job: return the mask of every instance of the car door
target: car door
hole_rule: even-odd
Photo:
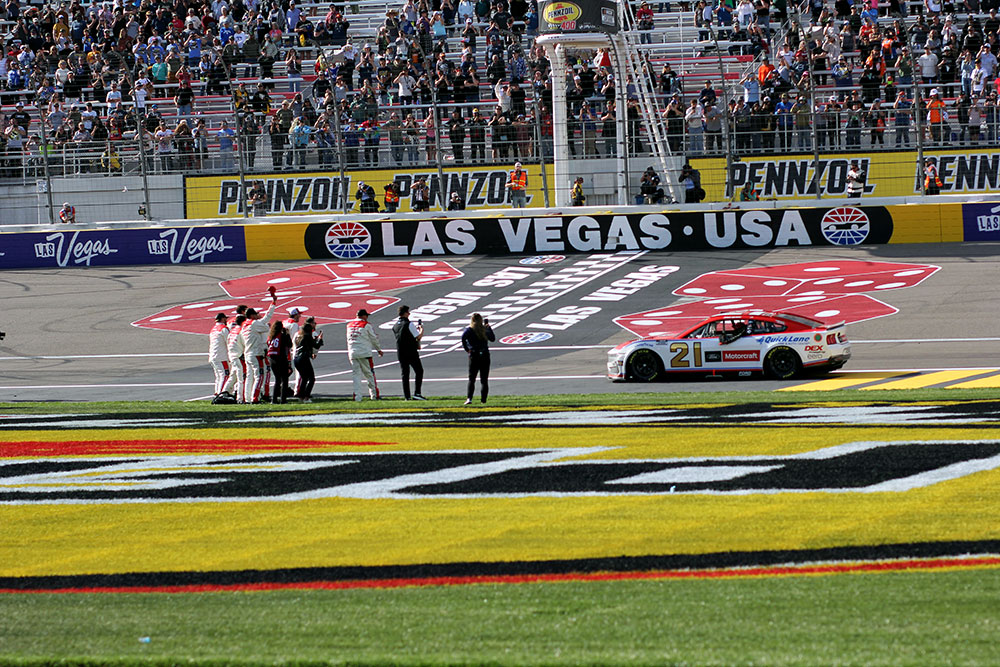
[[[718,321],[716,329],[718,335],[705,340],[702,347],[706,366],[712,370],[727,371],[753,370],[761,368],[761,346],[757,338],[752,333],[752,328],[748,329],[748,322],[740,317]]]

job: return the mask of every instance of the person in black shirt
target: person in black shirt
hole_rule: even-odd
[[[311,395],[315,382],[315,373],[313,368],[312,361],[316,356],[318,350],[323,344],[323,336],[322,332],[314,336],[315,326],[315,318],[309,317],[301,328],[295,338],[293,364],[300,377],[298,398],[305,403],[311,402]]]
[[[276,321],[271,324],[267,345],[267,352],[268,364],[274,379],[274,385],[272,395],[272,404],[285,403],[290,392],[288,383],[290,374],[289,361],[292,345],[292,340],[280,321]]]
[[[462,345],[468,355],[469,363],[469,377],[465,405],[471,404],[475,388],[476,375],[479,375],[481,384],[481,402],[486,404],[489,390],[488,381],[491,361],[489,349],[489,341],[496,341],[494,333],[489,324],[489,320],[478,313],[474,313],[471,317],[470,324],[463,333],[461,339]]]
[[[412,367],[414,374],[414,392],[412,398],[416,400],[426,400],[421,394],[423,375],[422,364],[419,355],[420,340],[423,334],[422,322],[413,323],[409,319],[409,308],[405,304],[398,307],[398,318],[392,328],[396,341],[398,362],[400,365],[404,400],[411,400],[409,381],[410,370]]]

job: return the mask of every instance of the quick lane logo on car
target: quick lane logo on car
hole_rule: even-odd
[[[758,338],[762,344],[781,343],[807,343],[811,340],[809,336],[805,335],[766,335]]]
[[[394,499],[556,496],[699,494],[843,493],[902,492],[1000,467],[1000,440],[914,442],[854,442],[787,456],[755,456],[609,460],[603,459],[568,460],[612,451],[604,446],[554,449],[417,452],[266,454],[238,456],[148,456],[93,459],[41,459],[5,461],[0,466],[0,504],[66,504],[288,501],[325,498]]]

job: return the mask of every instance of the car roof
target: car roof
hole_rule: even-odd
[[[684,331],[680,336],[685,336],[691,332],[709,323],[730,319],[751,319],[776,322],[782,322],[797,325],[796,328],[814,329],[828,327],[826,323],[801,315],[784,312],[772,312],[760,310],[750,310],[746,311],[736,311],[720,313],[709,317]]]

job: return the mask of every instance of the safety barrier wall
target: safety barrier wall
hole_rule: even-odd
[[[897,243],[1000,241],[1000,202],[989,203],[880,206],[839,205],[819,207],[650,212],[647,207],[626,207],[611,212],[593,207],[556,215],[530,210],[519,216],[508,211],[455,217],[410,215],[391,220],[372,216],[278,224],[237,224],[160,228],[75,230],[0,234],[0,269],[322,259],[349,260],[360,258],[568,253],[633,250],[771,249],[785,247],[843,247]]]
[[[342,180],[339,171],[303,172],[246,176],[246,188],[258,181],[262,182],[267,194],[265,209],[268,215],[298,214],[302,215],[335,214],[359,210],[355,195],[361,181],[372,186],[381,210],[385,185],[395,182],[400,199],[397,212],[412,212],[412,186],[422,177],[428,186],[430,207],[440,210],[446,208],[451,193],[457,193],[468,210],[493,209],[503,207],[509,199],[506,185],[512,164],[506,165],[489,165],[443,168],[441,174],[433,167],[356,170],[345,172]],[[243,217],[240,181],[238,175],[230,174],[222,176],[186,176],[184,186],[186,219],[194,219]],[[526,202],[529,207],[546,206],[540,165],[524,165],[527,176]],[[554,175],[550,164],[545,175],[551,191]]]
[[[812,154],[800,154],[783,157],[748,157],[733,160],[730,169],[734,192],[738,194],[748,182],[752,182],[761,199],[817,201],[816,187],[818,182],[819,197],[843,197],[847,195],[847,176],[851,163],[856,160],[866,175],[864,197],[905,197],[921,193],[924,171],[916,151],[885,153],[820,153],[818,163]],[[935,164],[941,182],[941,194],[994,194],[1000,187],[1000,151],[994,149],[963,148],[955,150],[926,150],[923,157]],[[699,170],[708,201],[724,201],[728,198],[725,189],[726,162],[723,157],[692,159],[691,164]]]

